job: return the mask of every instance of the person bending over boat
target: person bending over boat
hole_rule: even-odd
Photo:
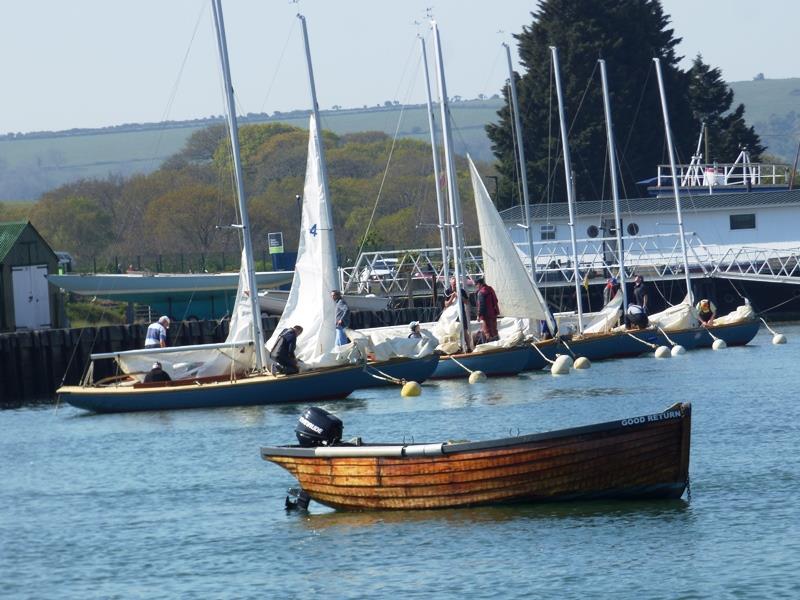
[[[477,307],[478,319],[481,324],[481,331],[483,338],[486,342],[499,340],[499,335],[497,329],[497,319],[500,313],[498,300],[495,292],[493,288],[487,284],[483,278],[478,278],[476,282],[478,290],[477,295]]]
[[[350,327],[350,311],[349,307],[343,298],[340,290],[333,290],[330,295],[336,304],[336,314],[335,318],[336,328],[336,346],[346,345],[349,341],[345,333],[345,329]]]
[[[708,326],[712,325],[716,315],[717,308],[714,303],[707,299],[701,299],[696,306],[696,308],[701,325]]]
[[[158,321],[149,325],[146,333],[144,349],[160,348],[167,347],[167,330],[170,326],[170,319],[166,316],[161,316]]]
[[[145,383],[158,382],[166,382],[172,380],[169,374],[165,371],[164,371],[160,362],[155,362],[152,366],[151,370],[145,375],[144,381]]]
[[[283,374],[287,375],[296,374],[300,371],[295,353],[297,337],[302,333],[303,329],[300,325],[296,325],[283,330],[279,335],[274,347],[270,353],[270,357],[273,361],[272,370],[272,374]]]
[[[627,315],[628,328],[644,329],[649,325],[649,319],[643,307],[637,304],[629,304],[627,311]]]

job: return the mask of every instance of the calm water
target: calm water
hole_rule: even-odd
[[[800,598],[800,404],[797,399],[800,325],[783,325],[790,344],[774,347],[763,330],[749,348],[697,351],[669,361],[646,357],[595,364],[590,371],[558,378],[539,372],[471,387],[465,381],[426,385],[422,397],[403,400],[396,389],[358,392],[350,400],[322,405],[344,419],[345,435],[379,441],[414,440],[422,442],[453,438],[486,439],[652,413],[680,399],[694,405],[691,465],[691,502],[591,503],[395,513],[339,513],[312,503],[310,515],[286,514],[283,509],[285,490],[295,482],[284,470],[259,459],[261,443],[291,443],[300,406],[268,407],[97,416],[68,407],[0,411],[0,596],[27,598],[308,598],[316,595],[337,598],[529,598],[533,597],[712,598]]]

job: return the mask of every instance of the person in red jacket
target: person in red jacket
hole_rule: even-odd
[[[499,339],[497,328],[497,319],[500,314],[498,300],[494,289],[486,283],[483,278],[476,279],[477,291],[478,318],[481,324],[481,332],[485,342],[494,341]]]

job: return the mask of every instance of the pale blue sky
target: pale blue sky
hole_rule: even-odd
[[[201,117],[224,112],[209,0],[27,0],[2,3],[4,28],[0,41],[4,85],[0,115],[0,133],[99,126]],[[497,93],[507,75],[501,43],[528,23],[537,2],[529,0],[339,0],[261,0],[226,0],[224,6],[233,77],[241,112],[270,112],[309,107],[309,97],[297,14],[299,9],[307,16],[320,107],[374,105],[389,100],[424,102],[416,32],[429,36],[425,18],[426,8],[431,6],[441,29],[449,94],[470,98]],[[689,59],[700,51],[708,63],[721,68],[728,81],[748,80],[761,71],[770,79],[800,76],[792,53],[800,18],[800,3],[796,0],[663,0],[664,9],[672,16],[677,35],[684,38],[679,51]]]

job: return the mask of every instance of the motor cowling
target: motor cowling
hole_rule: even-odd
[[[299,418],[295,430],[297,438],[301,446],[310,447],[335,444],[341,440],[343,432],[343,422],[337,417],[329,412],[317,407],[310,407],[305,409]]]

